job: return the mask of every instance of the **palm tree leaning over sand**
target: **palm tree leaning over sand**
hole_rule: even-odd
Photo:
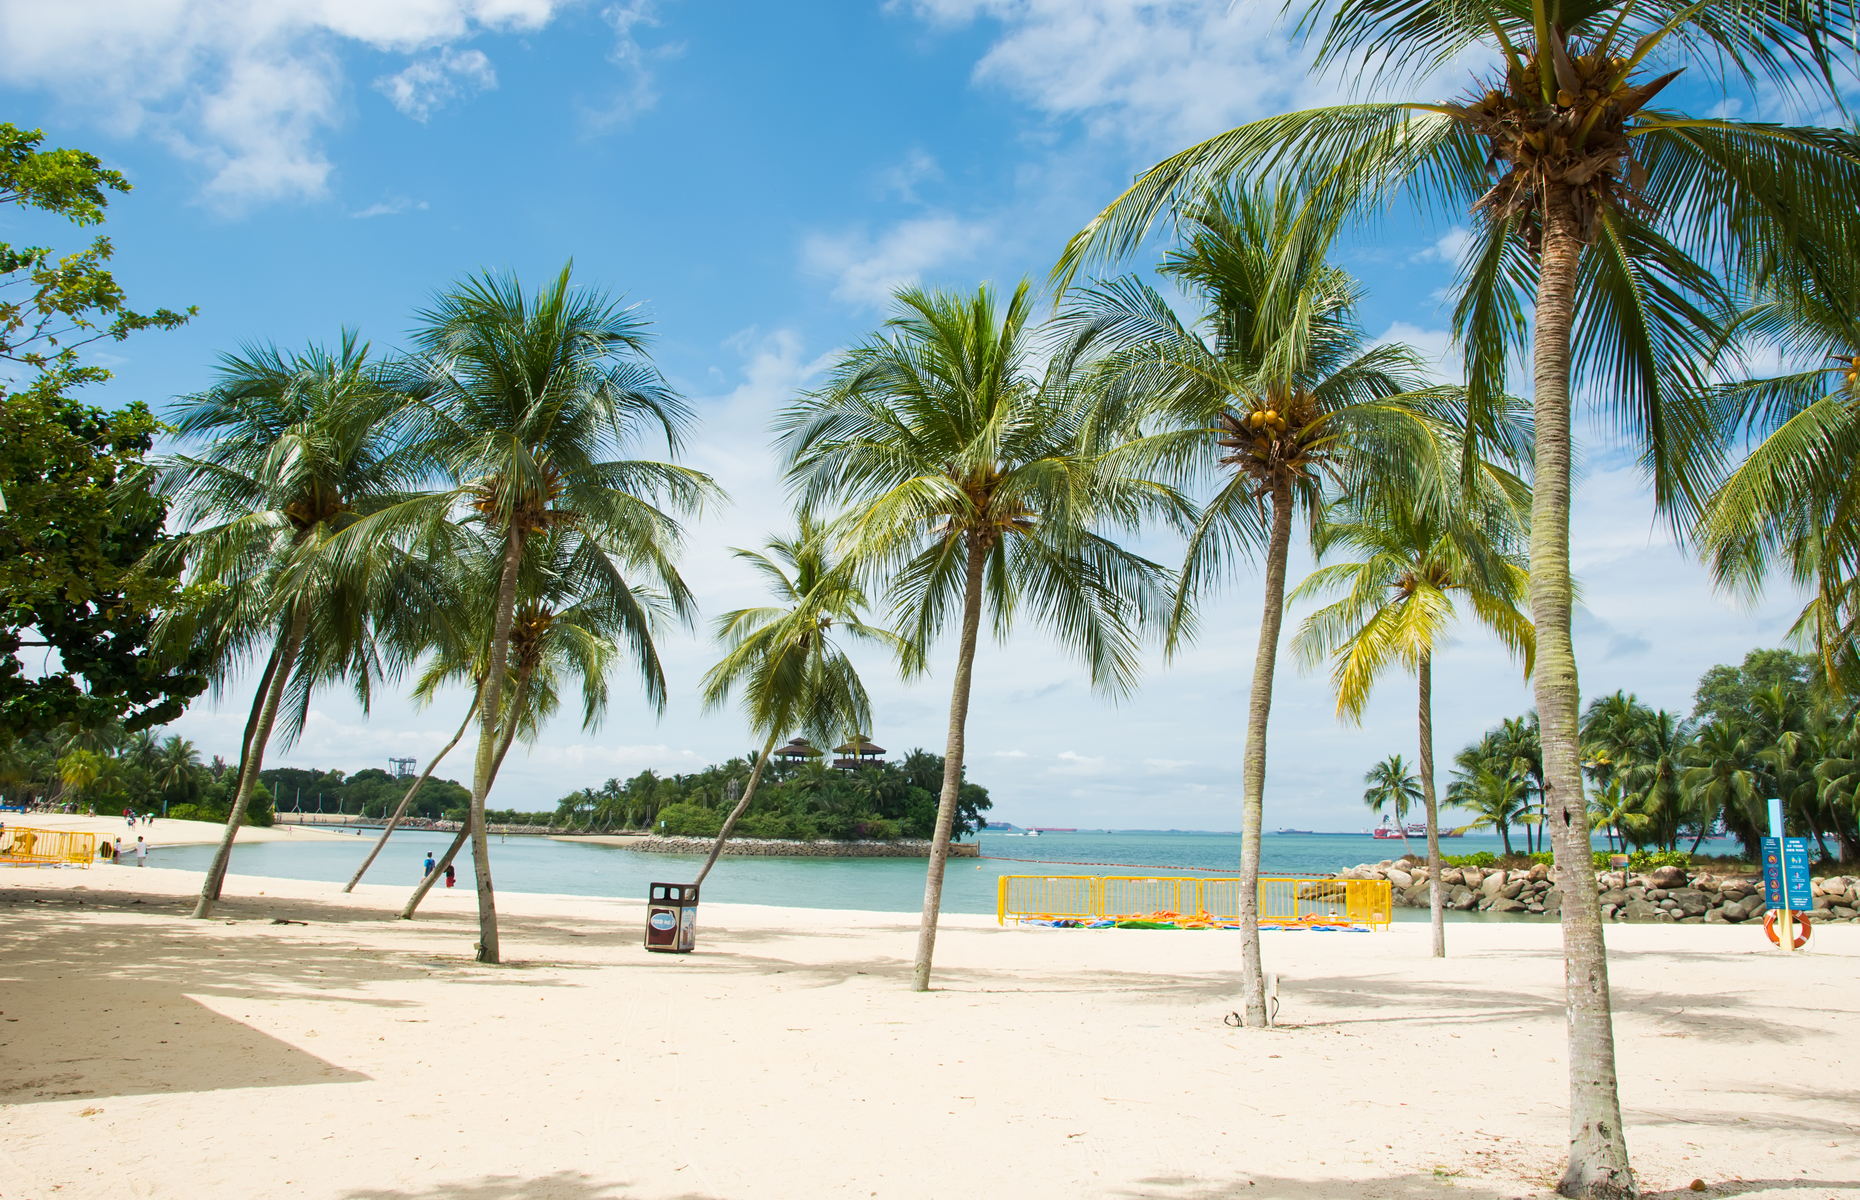
[[[1314,184],[1313,224],[1332,228],[1384,207],[1394,195],[1459,218],[1474,213],[1474,237],[1455,316],[1474,399],[1500,396],[1511,353],[1531,344],[1536,417],[1531,575],[1548,813],[1561,876],[1570,1041],[1571,1142],[1560,1189],[1568,1196],[1636,1195],[1622,1129],[1599,907],[1593,887],[1576,723],[1580,698],[1570,628],[1573,595],[1569,567],[1572,382],[1577,372],[1642,444],[1658,504],[1680,510],[1700,498],[1714,455],[1701,449],[1712,415],[1677,402],[1718,339],[1712,311],[1729,299],[1718,280],[1794,258],[1802,246],[1853,245],[1852,197],[1860,192],[1860,142],[1843,133],[1656,112],[1645,106],[1678,72],[1651,78],[1653,62],[1702,71],[1710,82],[1763,77],[1785,95],[1833,94],[1834,52],[1854,30],[1854,6],[1781,0],[1765,5],[1602,0],[1579,9],[1415,0],[1317,0],[1304,25],[1325,28],[1320,66],[1360,57],[1390,76],[1419,76],[1474,52],[1500,63],[1481,90],[1460,102],[1355,103],[1273,117],[1220,134],[1151,168],[1072,240],[1055,273],[1065,279],[1091,259],[1135,252],[1153,224],[1213,182],[1292,172]]]
[[[580,682],[584,731],[601,725],[609,703],[608,679],[616,662],[628,652],[654,710],[662,714],[667,690],[652,635],[675,614],[663,594],[655,589],[628,585],[593,540],[558,529],[527,538],[517,578],[516,609],[508,637],[504,713],[486,783],[487,793],[514,741],[532,742],[560,707],[562,692],[576,680]],[[440,655],[423,671],[415,690],[416,699],[427,701],[446,683],[482,679],[489,665],[485,658],[453,659]],[[452,844],[405,904],[399,916],[408,920],[469,837],[482,828],[482,814],[468,814]],[[467,595],[492,596],[501,583],[502,555],[493,544],[477,556],[476,583],[462,590]],[[490,607],[477,602],[477,646],[487,645]]]
[[[708,476],[670,463],[614,457],[650,427],[661,433],[674,453],[691,413],[646,357],[646,325],[634,309],[622,309],[603,294],[572,288],[570,265],[554,279],[532,294],[506,273],[474,276],[441,293],[419,317],[417,379],[426,403],[419,443],[456,481],[501,565],[490,625],[469,820],[479,912],[478,961],[499,962],[497,923],[484,822],[486,800],[505,737],[506,675],[525,544],[536,534],[556,533],[587,546],[587,556],[631,593],[620,572],[639,572],[651,579],[676,617],[690,619],[691,598],[672,561],[681,533],[674,514],[692,514],[719,491]]]
[[[1369,785],[1363,794],[1363,800],[1367,808],[1377,816],[1392,812],[1406,854],[1409,850],[1406,817],[1411,808],[1421,803],[1423,794],[1418,780],[1399,754],[1395,754],[1371,767],[1364,775],[1364,782]]]
[[[1308,616],[1293,641],[1294,654],[1308,667],[1333,657],[1332,682],[1338,698],[1338,715],[1359,723],[1377,678],[1396,664],[1414,672],[1418,683],[1419,779],[1426,815],[1433,956],[1445,957],[1444,896],[1432,729],[1432,664],[1458,614],[1454,596],[1463,597],[1479,621],[1521,659],[1528,679],[1535,633],[1519,607],[1528,590],[1522,515],[1528,508],[1528,489],[1509,472],[1493,464],[1482,464],[1473,478],[1478,488],[1459,488],[1460,476],[1443,480],[1450,501],[1436,509],[1401,502],[1364,503],[1346,498],[1326,513],[1312,540],[1319,560],[1338,547],[1365,555],[1360,561],[1320,567],[1291,594],[1294,600],[1343,591],[1343,597]]]
[[[1370,345],[1354,314],[1361,290],[1349,276],[1325,262],[1326,243],[1302,227],[1299,195],[1290,188],[1215,191],[1195,197],[1176,218],[1185,243],[1166,256],[1159,270],[1203,303],[1202,334],[1176,316],[1158,292],[1130,278],[1083,288],[1068,299],[1061,323],[1069,335],[1061,360],[1090,375],[1098,420],[1153,430],[1125,450],[1147,472],[1174,482],[1212,481],[1219,486],[1191,529],[1167,638],[1171,651],[1193,634],[1198,598],[1235,568],[1240,551],[1263,550],[1265,594],[1248,709],[1243,767],[1242,859],[1239,875],[1243,1023],[1257,1029],[1268,1024],[1257,903],[1269,714],[1285,599],[1285,575],[1295,517],[1317,518],[1329,496],[1392,488],[1439,455],[1434,424],[1416,402],[1426,399],[1420,363],[1403,345]]]
[[[806,732],[826,744],[871,728],[870,700],[851,661],[833,639],[835,629],[856,640],[885,647],[897,656],[907,675],[921,669],[921,656],[913,645],[860,619],[868,603],[854,576],[832,559],[827,528],[804,514],[793,538],[770,538],[765,553],[735,548],[732,552],[761,575],[779,601],[776,606],[737,610],[718,617],[715,635],[729,647],[725,657],[706,673],[702,686],[706,711],[725,706],[732,691],[740,688],[751,729],[766,736],[743,793],[727,817],[693,883],[703,883],[742,814],[748,810],[776,744],[794,730]]]
[[[841,356],[826,387],[789,405],[777,422],[790,473],[807,513],[845,506],[834,532],[851,568],[887,582],[896,630],[916,647],[926,648],[956,614],[959,628],[943,778],[913,973],[913,990],[928,991],[944,871],[962,777],[973,667],[984,607],[991,609],[996,636],[1005,639],[1017,614],[1033,615],[1085,661],[1096,687],[1116,697],[1134,688],[1137,666],[1136,624],[1146,615],[1159,615],[1167,572],[1096,531],[1131,526],[1157,508],[1181,509],[1179,498],[1131,472],[1088,440],[1086,412],[1059,377],[1037,375],[1029,288],[1023,281],[1003,306],[988,286],[966,296],[908,287],[897,292],[886,329]]]
[[[373,680],[400,670],[436,618],[426,556],[400,545],[374,544],[359,571],[352,552],[358,524],[370,513],[405,502],[417,491],[424,470],[400,445],[397,416],[405,402],[353,333],[346,332],[336,354],[314,347],[300,355],[260,346],[223,359],[215,387],[176,402],[178,433],[213,437],[198,454],[174,454],[160,464],[164,486],[177,495],[176,515],[189,532],[153,552],[185,561],[192,582],[209,585],[207,600],[164,619],[158,637],[211,646],[215,675],[222,683],[251,655],[270,646],[248,722],[227,826],[202,886],[194,917],[207,918],[220,893],[233,843],[259,779],[265,750],[281,712],[290,737],[300,730],[314,687],[347,678],[366,709]]]

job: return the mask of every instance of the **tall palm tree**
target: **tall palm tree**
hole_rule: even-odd
[[[162,739],[153,780],[165,795],[187,787],[202,770],[201,756],[193,743],[176,735]]]
[[[1408,848],[1406,818],[1409,811],[1425,799],[1420,783],[1399,754],[1395,754],[1373,766],[1364,776],[1364,782],[1369,785],[1363,794],[1364,803],[1376,815],[1392,812],[1406,852]]]
[[[1263,813],[1268,728],[1293,525],[1300,512],[1312,521],[1336,495],[1389,489],[1437,455],[1434,424],[1421,409],[1422,371],[1412,351],[1400,345],[1371,345],[1355,315],[1361,289],[1348,275],[1326,263],[1327,239],[1308,236],[1293,188],[1219,190],[1193,197],[1177,217],[1185,244],[1165,257],[1160,271],[1202,302],[1199,330],[1178,318],[1156,290],[1126,278],[1075,292],[1062,317],[1070,337],[1061,362],[1087,364],[1098,410],[1150,430],[1127,452],[1147,474],[1214,484],[1216,491],[1191,528],[1167,639],[1171,651],[1193,631],[1197,600],[1231,570],[1244,548],[1263,552],[1265,592],[1249,702],[1243,763],[1242,851],[1239,892],[1244,1023],[1255,1028],[1268,1023],[1256,898]]]
[[[906,287],[895,295],[895,315],[880,332],[841,356],[826,387],[791,404],[777,420],[787,462],[806,511],[846,506],[835,530],[851,566],[869,578],[887,578],[896,629],[917,647],[926,647],[956,613],[959,629],[944,768],[913,974],[914,990],[928,990],[945,865],[961,784],[973,666],[984,606],[991,609],[996,636],[1005,639],[1017,614],[1035,616],[1085,661],[1095,686],[1115,696],[1134,688],[1137,666],[1135,625],[1160,605],[1165,572],[1099,532],[1108,527],[1129,527],[1157,506],[1179,505],[1172,493],[1128,472],[1086,436],[1086,412],[1058,378],[1037,374],[1029,288],[1023,281],[1003,306],[988,286],[966,296]]]
[[[1314,225],[1339,225],[1402,195],[1425,208],[1475,216],[1475,236],[1454,320],[1467,350],[1468,384],[1476,398],[1500,395],[1511,353],[1530,344],[1536,415],[1531,572],[1538,664],[1535,676],[1554,846],[1568,885],[1588,870],[1589,850],[1577,730],[1580,698],[1570,626],[1573,596],[1569,565],[1572,386],[1587,383],[1642,445],[1659,504],[1678,511],[1698,503],[1713,467],[1710,412],[1683,400],[1720,335],[1713,313],[1729,305],[1721,280],[1801,256],[1802,247],[1853,245],[1852,197],[1860,188],[1860,141],[1840,132],[1667,113],[1647,105],[1680,71],[1653,76],[1654,63],[1699,71],[1713,79],[1765,77],[1786,93],[1834,92],[1835,51],[1855,29],[1853,6],[1794,0],[1761,3],[1601,0],[1575,7],[1399,0],[1316,0],[1304,21],[1324,28],[1321,64],[1360,58],[1394,76],[1415,76],[1478,52],[1498,64],[1464,100],[1353,104],[1276,116],[1222,133],[1152,167],[1071,242],[1058,269],[1063,278],[1093,257],[1133,252],[1153,223],[1208,182],[1286,171],[1310,180],[1320,200]],[[1572,1140],[1560,1187],[1566,1195],[1636,1195],[1622,1131],[1600,910],[1592,888],[1567,885],[1563,890]]]
[[[676,617],[689,620],[693,602],[672,561],[681,533],[675,516],[695,512],[719,491],[708,476],[670,463],[615,457],[649,428],[658,430],[674,453],[691,412],[646,357],[647,325],[635,309],[620,307],[605,294],[571,287],[572,263],[533,294],[509,274],[475,275],[441,294],[420,314],[418,382],[426,401],[419,442],[455,479],[485,542],[495,549],[501,568],[491,616],[469,820],[479,909],[478,961],[499,962],[497,923],[483,811],[505,736],[505,684],[525,546],[534,535],[558,533],[579,547],[591,570],[613,575],[619,591],[634,595],[620,573],[633,571],[650,579]],[[648,694],[663,705],[662,680]]]
[[[607,683],[615,662],[628,651],[649,698],[661,712],[667,688],[652,636],[674,614],[668,598],[653,587],[628,585],[597,544],[559,528],[527,538],[518,574],[515,615],[510,626],[503,720],[485,786],[487,793],[514,741],[534,742],[546,721],[558,711],[565,686],[580,681],[584,731],[597,729],[611,701]],[[464,646],[488,647],[492,611],[482,601],[501,585],[501,554],[486,552],[467,568],[465,595],[479,597]],[[473,681],[481,706],[488,658],[458,658],[442,652],[426,667],[415,689],[416,699],[428,700],[446,682]],[[405,904],[399,916],[410,920],[429,889],[482,824],[481,812],[476,820],[469,814],[452,844]]]
[[[769,539],[763,552],[733,548],[733,554],[761,575],[779,602],[775,606],[735,610],[718,618],[715,635],[729,647],[725,657],[707,672],[702,684],[706,710],[720,708],[740,687],[752,730],[766,735],[741,796],[728,814],[693,885],[703,883],[742,814],[749,808],[777,742],[797,729],[827,742],[871,727],[870,701],[851,661],[834,639],[835,627],[853,639],[883,646],[897,655],[908,674],[921,668],[921,654],[910,644],[861,620],[868,601],[855,578],[831,557],[828,528],[803,513],[795,537]]]
[[[258,783],[264,752],[282,712],[288,737],[299,731],[315,686],[346,678],[366,709],[373,681],[400,668],[435,617],[423,558],[400,547],[371,543],[366,570],[356,571],[348,548],[367,515],[410,500],[425,474],[422,462],[401,447],[400,413],[406,401],[352,331],[345,331],[335,354],[315,346],[297,355],[264,345],[222,358],[215,387],[177,401],[174,421],[181,436],[212,438],[198,453],[172,455],[161,463],[164,485],[177,496],[176,515],[190,531],[153,552],[184,561],[191,581],[208,586],[206,601],[172,615],[159,630],[161,637],[209,645],[221,687],[254,654],[269,652],[249,716],[226,829],[204,880],[194,916],[206,918],[220,893],[234,839]]]
[[[1535,631],[1519,607],[1528,589],[1520,514],[1529,496],[1522,484],[1501,469],[1489,466],[1474,478],[1478,489],[1449,488],[1456,498],[1443,515],[1402,502],[1371,504],[1348,498],[1338,504],[1320,525],[1312,542],[1319,559],[1338,546],[1366,555],[1359,561],[1318,568],[1292,595],[1293,600],[1341,591],[1344,597],[1308,616],[1293,641],[1293,650],[1306,666],[1334,656],[1332,679],[1340,715],[1359,722],[1377,678],[1396,664],[1413,671],[1418,683],[1419,779],[1426,815],[1433,956],[1445,957],[1443,873],[1432,737],[1432,664],[1458,614],[1454,596],[1463,597],[1476,619],[1522,660],[1526,678],[1530,674]]]

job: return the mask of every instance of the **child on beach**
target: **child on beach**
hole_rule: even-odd
[[[451,888],[455,886],[455,880],[456,874],[454,865],[449,863],[445,871],[446,887]]]
[[[423,877],[428,876],[432,873],[435,868],[435,861],[430,851],[425,858],[423,872]]]

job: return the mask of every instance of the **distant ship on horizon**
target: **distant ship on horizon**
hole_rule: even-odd
[[[1281,828],[1272,832],[1281,835],[1309,835],[1314,834],[1314,831],[1301,829]]]

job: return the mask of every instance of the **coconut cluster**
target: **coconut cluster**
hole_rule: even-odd
[[[1635,60],[1611,55],[1602,44],[1574,54],[1554,28],[1546,45],[1522,54],[1508,66],[1503,89],[1493,88],[1463,104],[1445,106],[1450,115],[1471,125],[1492,149],[1489,166],[1500,178],[1474,207],[1498,221],[1516,219],[1534,249],[1539,240],[1546,193],[1554,185],[1568,185],[1582,238],[1589,240],[1600,214],[1623,205],[1640,206],[1637,194],[1646,174],[1631,153],[1627,132],[1630,118],[1678,74],[1677,70],[1637,86],[1630,82]]]

